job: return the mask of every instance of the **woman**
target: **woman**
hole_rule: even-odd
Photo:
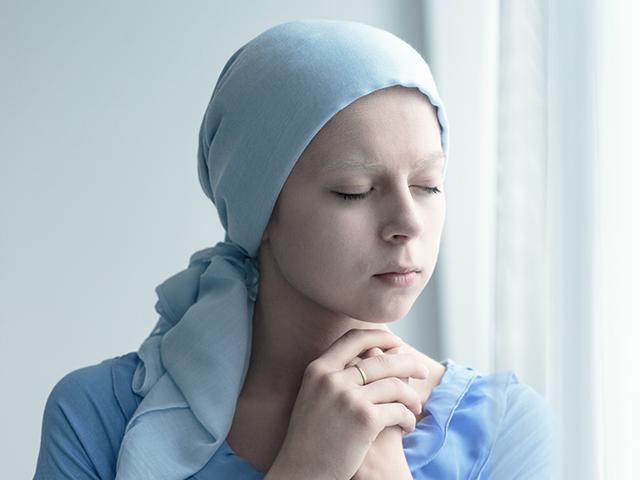
[[[68,373],[53,389],[45,407],[41,446],[35,478],[198,479],[238,478],[373,479],[446,478],[549,478],[552,461],[551,414],[542,397],[509,372],[484,375],[451,361],[437,362],[391,334],[386,325],[406,315],[434,271],[445,214],[444,182],[449,125],[428,65],[412,47],[389,33],[357,22],[317,20],[286,22],[264,32],[236,51],[224,66],[203,119],[198,155],[198,172],[203,190],[215,205],[226,232],[225,241],[193,254],[187,268],[157,286],[159,322],[138,351]]]

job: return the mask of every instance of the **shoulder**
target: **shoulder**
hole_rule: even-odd
[[[554,411],[544,397],[529,385],[520,381],[513,371],[506,371],[477,378],[477,390],[490,397],[495,396],[495,411],[487,425],[487,430],[491,431],[491,448],[480,466],[481,478],[515,478],[548,479],[555,478],[556,473],[557,433],[556,429],[557,419]]]
[[[95,414],[104,413],[108,411],[128,419],[136,408],[140,398],[131,390],[131,381],[139,359],[135,351],[130,353],[101,361],[100,363],[79,368],[64,375],[54,386],[47,400],[46,409],[56,411],[63,410],[69,413]]]
[[[65,374],[53,387],[45,404],[42,422],[41,442],[35,478],[55,478],[64,474],[71,478],[110,478],[115,466],[115,457],[127,423],[141,399],[131,390],[131,381],[138,362],[137,353],[132,353],[105,360],[97,364],[83,367]]]
[[[553,448],[553,430],[554,416],[547,402],[535,389],[519,380],[513,371],[502,371],[485,374],[473,368],[460,365],[448,358],[444,363],[446,370],[439,383],[430,394],[424,409],[426,416],[417,424],[416,429],[405,442],[415,478],[426,478],[436,472],[447,478],[464,472],[465,478],[483,479],[496,478],[552,478],[550,472]]]

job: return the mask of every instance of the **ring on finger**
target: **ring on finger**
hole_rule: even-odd
[[[362,386],[366,385],[367,383],[367,377],[365,373],[362,368],[359,365],[355,364],[357,365],[353,365],[359,372],[362,378],[363,382]]]

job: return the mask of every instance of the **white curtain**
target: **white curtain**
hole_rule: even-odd
[[[596,284],[599,294],[596,298],[599,323],[599,343],[602,349],[602,369],[598,372],[602,389],[602,430],[601,443],[604,473],[600,478],[623,479],[640,478],[638,459],[640,452],[640,384],[636,377],[636,366],[640,364],[640,125],[640,29],[640,4],[621,0],[598,2],[599,27],[601,32],[597,60],[599,66],[597,78],[598,160],[596,166],[598,219]]]
[[[449,113],[452,135],[446,187],[447,215],[438,267],[440,326],[443,355],[486,371],[510,369],[544,396],[558,414],[563,479],[640,479],[631,457],[640,453],[639,415],[633,410],[640,396],[633,366],[639,363],[640,275],[638,219],[640,215],[640,122],[638,6],[623,0],[514,0],[471,2],[460,0],[433,0],[425,2],[425,50]]]

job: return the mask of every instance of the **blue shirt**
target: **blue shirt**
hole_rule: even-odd
[[[405,455],[414,479],[555,479],[557,461],[553,410],[533,388],[519,381],[513,372],[505,371],[485,375],[448,359],[442,363],[446,372],[423,406],[424,417],[416,424],[416,429],[403,436]],[[126,425],[142,398],[131,390],[132,378],[139,359],[136,351],[69,372],[53,388],[45,404],[40,447],[34,480],[71,479],[75,480],[114,479],[117,456]],[[190,478],[194,480],[237,479],[261,479],[265,476],[255,469],[252,464],[234,452],[225,441],[202,469]]]

